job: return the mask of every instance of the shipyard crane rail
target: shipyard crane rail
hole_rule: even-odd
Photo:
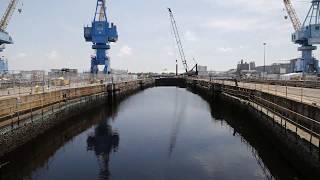
[[[283,0],[283,1],[285,5],[285,7],[290,19],[295,30],[298,31],[301,27],[301,23],[294,8],[293,7],[293,6],[291,2],[291,0]]]

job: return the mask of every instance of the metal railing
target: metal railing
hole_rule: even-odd
[[[0,112],[3,114],[0,117],[0,134],[6,133],[20,126],[28,123],[32,123],[36,119],[43,119],[46,115],[51,114],[62,109],[73,105],[74,104],[80,104],[89,100],[95,97],[100,96],[104,93],[102,88],[101,91],[97,91],[94,93],[90,94],[83,91],[83,96],[78,95],[78,93],[73,94],[73,96],[65,96],[60,93],[54,93],[55,96],[48,98],[41,96],[35,98],[25,102],[8,105],[7,107],[4,106],[0,107]]]
[[[12,74],[7,74],[0,79],[0,98],[3,97],[22,95],[29,94],[35,94],[54,91],[72,88],[76,88],[90,86],[103,83],[105,84],[114,83],[124,82],[138,79],[137,75],[108,75],[100,74],[93,76],[90,74],[81,73],[75,75],[62,77],[58,78],[57,76],[45,75],[36,78],[32,77],[23,77],[22,75]]]
[[[320,159],[320,122],[293,111],[261,97],[251,93],[245,89],[241,88],[236,89],[231,87],[226,86],[223,88],[223,92],[243,99],[248,101],[252,107],[269,117],[273,120],[273,125],[278,124],[285,130],[286,134],[288,130],[294,133],[297,141],[299,136],[301,140],[303,140],[309,143],[310,147],[310,152],[313,152],[313,147],[317,147],[318,154]]]
[[[264,79],[266,80],[260,79],[247,79],[241,80],[242,82],[253,83],[257,83],[268,84],[284,86],[298,87],[309,88],[320,89],[320,78],[316,78],[318,79],[310,80],[272,80]]]
[[[221,85],[221,92],[238,98],[243,100],[249,105],[259,112],[261,116],[265,116],[269,117],[272,121],[272,126],[280,126],[288,136],[289,132],[294,133],[296,141],[303,143],[307,142],[309,145],[309,149],[310,153],[317,153],[320,162],[320,122],[316,120],[294,111],[288,108],[276,103],[276,99],[270,100],[265,98],[262,94],[257,92],[262,91],[260,92],[269,91],[270,94],[270,89],[259,89],[253,86],[257,84],[250,84],[250,88],[244,83],[235,82],[228,80],[208,80],[192,79],[196,80],[198,85],[206,89],[212,88],[215,83]],[[303,101],[304,96],[300,94],[301,101]],[[286,92],[288,96],[289,98],[289,92]]]
[[[47,85],[43,84],[42,91],[38,92],[14,94],[10,96],[3,96],[2,99],[0,97],[0,129],[9,125],[7,124],[19,124],[21,119],[28,114],[32,119],[34,112],[38,112],[40,109],[42,112],[48,107],[52,107],[52,112],[56,104],[60,107],[60,105],[65,102],[69,102],[82,97],[90,96],[107,92],[107,88],[109,84],[117,85],[118,88],[123,86],[127,86],[130,82],[135,83],[138,79],[134,76],[121,75],[113,76],[101,76],[96,78],[96,82],[84,83],[85,81],[81,82],[75,81],[77,83],[70,84],[67,86],[51,86],[54,88],[48,89],[43,88]]]
[[[299,102],[308,104],[314,106],[320,107],[320,89],[308,88],[303,87],[303,86],[298,87],[290,86],[289,84],[281,85],[277,85],[279,84],[274,85],[269,83],[254,83],[232,80],[229,79],[225,80],[221,80],[206,78],[207,79],[203,79],[203,80],[212,82],[224,85],[234,86],[238,87],[243,88],[259,91],[270,94],[282,97],[293,100]]]

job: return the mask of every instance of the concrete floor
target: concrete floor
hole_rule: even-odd
[[[244,88],[256,90],[283,97],[304,103],[309,104],[320,107],[320,89],[303,88],[299,87],[294,87],[275,85],[271,85],[255,83],[247,83],[239,82],[238,85],[239,87]],[[235,86],[235,82],[233,81],[211,80],[217,83],[233,86]],[[208,81],[210,80],[205,80]]]

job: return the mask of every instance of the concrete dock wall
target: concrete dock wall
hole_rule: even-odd
[[[186,87],[205,97],[209,101],[219,101],[219,103],[230,103],[239,108],[244,109],[254,116],[256,121],[252,122],[261,130],[261,134],[271,140],[284,157],[301,173],[306,177],[309,177],[313,175],[320,177],[320,161],[319,136],[320,132],[319,117],[320,110],[318,107],[306,104],[289,99],[251,89],[247,89],[234,86],[230,86],[213,82],[191,78],[185,78]],[[166,79],[158,84],[164,84],[167,82],[171,83],[166,85],[174,85],[175,80],[180,86],[181,80],[173,78],[169,80]]]
[[[319,133],[319,123],[312,123],[319,120],[320,109],[319,108],[270,94],[248,89],[243,89],[236,87],[225,86],[220,84],[216,84],[201,80],[189,79],[187,82],[187,86],[204,94],[210,99],[214,99],[218,97],[222,100],[221,103],[225,102],[229,102],[241,107],[245,107],[251,114],[255,115],[258,122],[254,122],[264,131],[261,131],[264,136],[272,138],[275,146],[277,146],[284,157],[307,177],[311,174],[315,174],[320,177],[319,136],[315,135]],[[277,121],[275,118],[278,114],[282,115],[280,120]],[[293,122],[297,122],[297,126],[294,126]],[[302,127],[311,128],[306,130]],[[291,124],[292,128],[288,128]],[[312,130],[312,133],[308,130]]]
[[[116,98],[122,98],[131,94],[149,87],[154,86],[154,79],[146,79],[107,85],[103,84],[98,85],[94,85],[87,87],[73,88],[32,95],[24,95],[19,98],[17,103],[17,97],[13,97],[0,100],[0,104],[8,107],[1,111],[0,125],[0,157],[13,150],[21,146],[55,126],[82,112],[88,111],[98,106],[102,106],[109,100]],[[5,109],[12,109],[9,111]]]

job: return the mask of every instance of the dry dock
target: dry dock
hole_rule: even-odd
[[[252,123],[258,128],[262,129],[261,134],[271,139],[285,157],[297,168],[306,173],[317,173],[320,177],[320,108],[319,110],[320,89],[266,84],[265,83],[241,82],[226,80],[201,79],[195,78],[182,77],[178,78],[169,78],[134,80],[125,82],[101,84],[86,85],[78,87],[67,87],[56,90],[45,91],[38,93],[10,95],[5,97],[1,97],[0,104],[0,157],[40,135],[58,124],[67,120],[71,117],[78,114],[82,111],[88,111],[96,107],[114,99],[124,97],[133,93],[152,86],[176,86],[188,88],[198,93],[209,101],[213,101],[221,103],[231,103],[240,109],[244,109],[256,117],[257,121]]]

